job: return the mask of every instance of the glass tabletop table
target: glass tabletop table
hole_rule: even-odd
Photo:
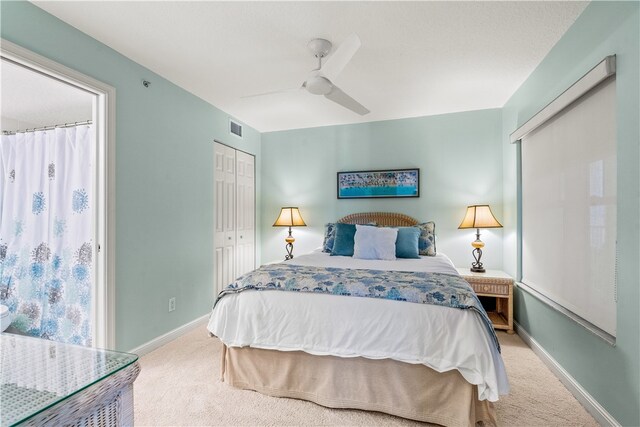
[[[78,424],[79,420],[94,417],[110,417],[118,421],[107,425],[121,424],[122,416],[117,410],[130,411],[131,422],[133,418],[132,384],[139,372],[137,355],[60,343],[38,338],[0,333],[0,427],[24,424]]]

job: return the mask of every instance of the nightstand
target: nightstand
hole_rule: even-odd
[[[490,319],[496,329],[506,330],[508,334],[513,334],[513,288],[514,282],[513,278],[502,271],[498,270],[488,270],[484,273],[478,273],[472,272],[467,268],[457,268],[458,273],[469,282],[476,294],[481,297],[495,298],[495,310],[486,312]]]

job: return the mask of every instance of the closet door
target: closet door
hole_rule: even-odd
[[[249,154],[237,150],[236,155],[236,261],[236,277],[253,270],[255,267],[255,157]]]
[[[215,223],[214,240],[215,254],[214,265],[216,293],[220,291],[235,278],[236,250],[236,150],[215,142],[214,200]]]

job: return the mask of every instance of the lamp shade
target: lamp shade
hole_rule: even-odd
[[[464,218],[458,228],[460,229],[477,228],[502,228],[502,225],[497,221],[488,205],[473,205],[468,207]]]
[[[298,207],[282,207],[280,213],[273,226],[282,226],[286,227],[299,226],[306,226],[306,224],[302,218],[299,211]]]

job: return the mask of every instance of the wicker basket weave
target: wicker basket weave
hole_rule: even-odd
[[[83,427],[87,426],[98,427],[133,426],[134,422],[133,409],[133,383],[140,371],[140,365],[136,362],[127,367],[70,397],[29,419],[21,425],[30,426],[72,426]]]
[[[410,226],[417,225],[419,222],[415,219],[406,215],[398,213],[382,212],[371,212],[367,213],[356,213],[348,215],[338,220],[337,223],[358,224],[364,224],[375,223],[379,226]]]

